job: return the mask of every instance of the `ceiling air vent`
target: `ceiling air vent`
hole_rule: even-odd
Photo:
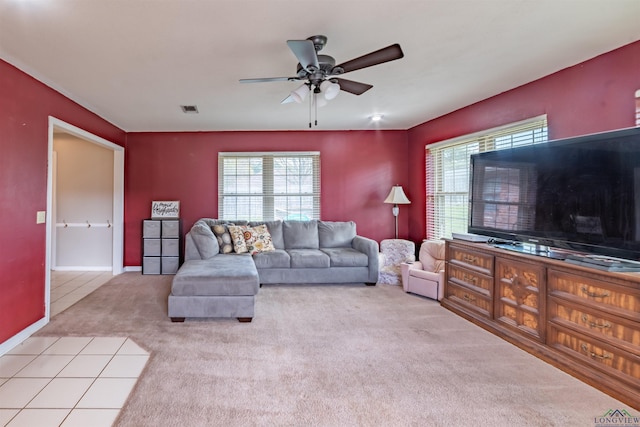
[[[198,109],[196,105],[181,105],[180,107],[185,114],[198,114]]]

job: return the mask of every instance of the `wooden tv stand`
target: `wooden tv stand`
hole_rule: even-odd
[[[475,243],[458,240],[446,240],[445,298],[441,301],[443,306],[547,362],[640,411],[640,273],[613,273],[576,265],[542,256],[530,255],[497,248],[483,243]]]

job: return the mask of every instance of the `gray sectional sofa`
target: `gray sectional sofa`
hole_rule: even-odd
[[[172,321],[182,321],[190,317],[235,317],[242,321],[251,321],[254,315],[255,298],[261,284],[360,283],[375,285],[378,278],[378,243],[374,240],[357,235],[355,222],[305,221],[283,221],[249,222],[203,218],[197,221],[185,237],[185,261],[174,277],[168,301],[168,313]],[[214,227],[225,224],[244,225],[252,227],[265,225],[273,245],[269,250],[260,251],[252,255],[248,253],[222,253],[219,241],[213,231]]]

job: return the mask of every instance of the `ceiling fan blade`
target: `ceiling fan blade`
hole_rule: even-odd
[[[294,98],[290,95],[281,101],[281,104],[292,103],[290,102],[295,102]]]
[[[299,78],[297,77],[274,77],[272,78],[264,78],[244,79],[240,79],[239,82],[242,83],[254,83],[267,82],[286,81],[290,81],[299,80]]]
[[[341,90],[357,95],[360,95],[373,87],[372,85],[340,78],[334,78],[339,85]]]
[[[345,73],[391,61],[401,59],[404,55],[400,46],[398,43],[392,45],[351,60],[333,67],[343,69]]]
[[[308,72],[312,73],[319,69],[319,65],[317,55],[314,44],[311,40],[289,40],[286,42],[298,60],[301,66]]]

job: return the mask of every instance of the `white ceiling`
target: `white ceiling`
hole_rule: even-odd
[[[285,42],[323,33],[329,41],[321,53],[333,56],[340,63],[398,42],[406,55],[402,59],[346,74],[345,78],[375,85],[360,97],[344,92],[318,111],[318,130],[406,129],[640,39],[640,0],[254,0],[0,0],[0,57],[33,76],[126,131],[287,130],[308,129],[309,104],[279,104],[300,82],[282,82],[239,84],[239,78],[295,76],[297,60]],[[183,114],[179,105],[197,105],[200,114]],[[373,125],[368,118],[375,113],[385,114],[382,121]]]

